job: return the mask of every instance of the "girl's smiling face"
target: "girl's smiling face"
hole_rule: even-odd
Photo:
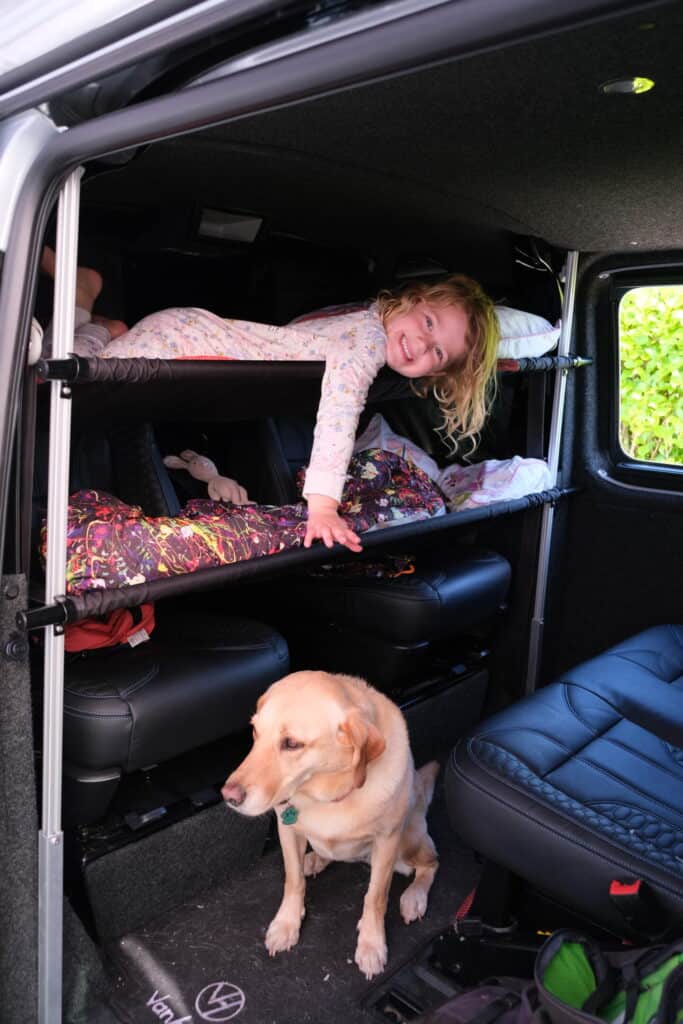
[[[418,378],[437,374],[462,358],[466,351],[467,316],[461,307],[453,305],[438,305],[421,300],[409,312],[393,314],[384,325],[387,335],[387,363],[391,369],[408,378]]]

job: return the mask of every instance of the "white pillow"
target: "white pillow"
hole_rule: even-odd
[[[560,322],[554,327],[545,319],[538,315],[498,304],[495,308],[498,319],[501,336],[498,351],[498,359],[514,359],[540,356],[553,349],[557,344],[560,333]],[[350,303],[334,306],[329,306],[298,317],[289,322],[292,325],[320,319],[325,319],[368,308],[372,303],[368,300],[363,303]]]
[[[549,467],[542,459],[515,457],[505,460],[489,460],[467,466],[452,464],[442,471],[437,482],[448,499],[450,511],[475,508],[498,501],[515,499],[544,490],[552,485]]]
[[[501,334],[497,356],[501,359],[513,359],[543,355],[555,347],[560,336],[560,322],[554,327],[541,316],[501,305],[495,307]]]

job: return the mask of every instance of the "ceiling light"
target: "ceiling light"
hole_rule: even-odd
[[[216,210],[207,208],[202,210],[201,219],[198,231],[200,236],[214,238],[226,241],[232,241],[253,242],[262,224],[262,218]]]
[[[604,83],[599,86],[599,90],[605,94],[639,94],[647,92],[654,88],[655,82],[651,79],[641,76],[636,77],[610,80]]]

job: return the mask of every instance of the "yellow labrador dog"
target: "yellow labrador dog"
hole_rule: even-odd
[[[273,684],[259,700],[252,720],[254,741],[251,752],[224,784],[222,794],[228,805],[251,817],[275,808],[285,870],[284,894],[280,907],[267,932],[265,944],[271,956],[296,945],[304,913],[305,877],[318,874],[332,861],[368,861],[372,867],[359,925],[355,962],[368,979],[383,970],[387,957],[384,922],[389,886],[394,871],[416,876],[400,897],[400,911],[406,924],[423,916],[438,863],[435,847],[428,833],[425,816],[433,794],[439,764],[432,762],[415,772],[404,717],[396,705],[361,679],[317,671],[296,672]]]

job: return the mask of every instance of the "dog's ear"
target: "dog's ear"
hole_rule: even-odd
[[[386,746],[384,738],[376,726],[367,720],[358,708],[351,708],[345,720],[339,727],[338,737],[340,744],[353,747],[353,756],[352,763],[354,788],[361,788],[365,781],[367,764],[380,756],[383,752]]]

